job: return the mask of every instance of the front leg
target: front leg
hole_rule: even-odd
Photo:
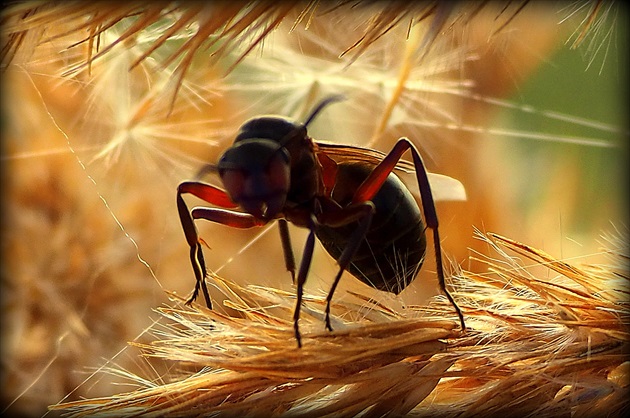
[[[305,245],[296,284],[297,288],[296,304],[293,317],[295,337],[299,348],[302,348],[301,335],[299,329],[299,320],[303,296],[303,288],[308,275],[315,245],[315,229],[316,221],[314,216],[309,216],[308,228],[310,229]]]
[[[215,208],[194,208],[191,213],[182,197],[186,193],[191,194],[212,204],[227,208],[233,208],[238,207],[230,199],[226,192],[214,186],[200,182],[183,182],[178,186],[177,197],[177,205],[180,221],[188,244],[190,248],[190,259],[196,279],[195,288],[192,295],[186,304],[190,305],[195,301],[201,288],[203,292],[207,308],[212,309],[212,304],[205,280],[207,271],[198,232],[193,219],[202,218],[229,226],[240,228],[248,228],[266,223],[257,219],[250,215],[238,212]]]
[[[186,204],[178,190],[177,199],[177,206],[181,224],[188,244],[190,248],[189,256],[190,260],[196,280],[195,287],[192,295],[186,303],[187,305],[191,305],[197,297],[200,289],[202,288],[207,308],[212,309],[212,305],[211,301],[205,280],[206,272],[207,272],[205,262],[201,245],[196,227]]]
[[[283,252],[285,260],[285,265],[287,270],[291,274],[292,280],[294,284],[296,279],[295,272],[296,267],[294,254],[293,251],[288,227],[288,223],[286,219],[279,219],[279,228]]]

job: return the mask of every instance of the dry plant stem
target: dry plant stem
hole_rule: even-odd
[[[168,2],[159,2],[149,5],[132,2],[104,6],[98,3],[87,5],[73,2],[36,4],[19,3],[3,10],[1,18],[7,38],[3,41],[0,57],[3,71],[13,61],[18,51],[34,49],[41,40],[51,41],[87,29],[87,36],[81,41],[69,46],[68,50],[86,43],[86,59],[65,72],[63,76],[77,74],[87,68],[89,73],[94,62],[108,54],[116,45],[126,42],[135,43],[135,38],[148,28],[173,15],[178,16],[130,67],[136,67],[169,41],[178,37],[191,26],[197,30],[177,49],[160,62],[164,69],[179,59],[173,75],[175,81],[171,101],[172,107],[191,64],[196,55],[212,51],[209,55],[215,63],[233,53],[243,41],[247,45],[229,67],[227,71],[231,71],[289,16],[297,12],[292,30],[305,20],[306,29],[315,17],[324,17],[334,9],[363,6],[371,7],[372,17],[357,40],[348,46],[341,56],[352,53],[349,66],[382,37],[400,24],[408,25],[411,32],[412,46],[424,55],[429,51],[435,40],[442,32],[459,19],[473,19],[485,5],[472,4],[469,8],[465,3],[436,1],[412,3],[401,1],[381,5],[360,1],[352,5],[342,2],[324,8],[317,1],[255,2],[236,1],[232,2],[215,2],[204,7],[192,2],[174,6]],[[508,2],[495,18],[502,22],[496,32],[504,30],[529,2],[525,1],[519,4]],[[574,43],[574,47],[582,42],[601,13],[601,2],[597,1],[590,11]],[[130,18],[137,19],[115,40],[107,44],[101,42],[102,35],[115,25]],[[46,33],[51,22],[70,25],[70,30],[51,36]],[[413,26],[425,20],[429,22],[427,31],[420,42],[417,34],[413,34]],[[405,80],[407,68],[401,68],[401,80]],[[400,92],[391,99],[393,103]]]
[[[615,253],[611,270],[573,266],[526,245],[495,234],[480,235],[500,257],[487,259],[488,273],[462,272],[451,279],[471,329],[461,334],[449,304],[440,297],[429,306],[409,306],[405,312],[397,314],[377,303],[359,304],[343,301],[333,305],[333,313],[342,325],[333,332],[323,331],[320,312],[325,304],[324,298],[305,295],[306,313],[303,349],[295,349],[291,327],[291,300],[283,293],[270,288],[242,288],[222,278],[218,284],[230,289],[239,315],[233,316],[202,308],[185,308],[181,297],[170,295],[178,306],[158,309],[169,322],[161,332],[164,337],[150,344],[135,344],[147,356],[173,361],[181,367],[181,373],[173,376],[172,381],[105,398],[79,401],[52,406],[74,416],[105,414],[151,416],[179,416],[191,413],[224,416],[282,414],[316,416],[392,415],[503,416],[556,416],[565,410],[584,417],[598,412],[618,416],[628,409],[626,356],[630,313],[624,298],[628,291],[627,259],[624,253]],[[381,320],[343,321],[357,315],[357,309],[368,309],[383,313]],[[559,273],[556,278],[537,278],[529,270],[543,266]],[[504,247],[537,262],[531,267],[522,266],[519,258],[506,254]],[[627,239],[621,247],[627,249]]]

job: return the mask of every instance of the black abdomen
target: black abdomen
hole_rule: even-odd
[[[348,268],[349,272],[363,282],[377,289],[398,294],[415,278],[423,262],[426,248],[426,240],[424,232],[424,226],[417,203],[402,181],[392,173],[372,200],[376,209],[370,229]],[[337,181],[333,193],[333,199],[342,206],[348,205],[357,189],[374,167],[366,164],[347,163],[338,165]],[[336,259],[340,256],[357,224],[355,222],[337,229],[320,225],[316,230],[316,235],[330,255]]]

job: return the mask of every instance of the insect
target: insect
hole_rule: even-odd
[[[342,273],[346,270],[363,282],[375,288],[398,294],[414,279],[424,261],[426,250],[425,228],[432,229],[439,286],[455,309],[464,331],[465,324],[462,312],[445,286],[437,216],[427,173],[420,155],[413,144],[402,137],[388,154],[365,148],[316,142],[306,134],[309,123],[329,104],[341,100],[344,96],[330,96],[316,106],[303,124],[280,116],[262,116],[251,119],[242,125],[232,146],[223,153],[216,167],[225,190],[201,181],[185,181],[179,184],[177,192],[178,213],[190,251],[190,259],[196,279],[195,288],[187,304],[194,302],[201,290],[209,309],[212,305],[205,280],[206,268],[200,240],[194,220],[203,219],[236,228],[260,227],[278,219],[285,264],[297,288],[297,300],[293,318],[295,337],[300,348],[302,343],[298,324],[303,295],[303,287],[307,278],[317,237],[329,254],[337,260],[339,269],[326,299],[325,326],[331,331],[330,304]],[[417,178],[425,220],[421,216],[419,207],[410,192],[392,170],[402,166],[413,167]],[[300,265],[297,273],[287,222],[309,229]],[[190,212],[183,198],[183,194],[191,194],[217,207],[195,207]],[[412,154],[413,164],[400,159],[407,150]]]

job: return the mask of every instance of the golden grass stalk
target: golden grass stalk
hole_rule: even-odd
[[[160,382],[127,375],[141,387],[133,391],[104,398],[82,400],[52,406],[74,417],[97,415],[132,416],[358,416],[575,416],[621,416],[628,411],[629,364],[627,357],[630,313],[627,302],[629,277],[626,231],[609,251],[611,264],[604,266],[575,266],[554,258],[541,251],[496,234],[479,234],[493,254],[478,257],[488,266],[485,272],[460,271],[452,277],[452,290],[464,312],[469,329],[461,333],[451,306],[440,296],[426,306],[411,306],[399,313],[357,294],[334,301],[334,332],[323,331],[322,315],[325,298],[311,295],[306,298],[302,322],[304,348],[296,348],[291,321],[294,298],[272,288],[253,286],[241,287],[226,279],[212,278],[230,297],[223,303],[236,311],[235,315],[222,314],[199,306],[185,307],[183,299],[171,294],[174,305],[158,309],[165,321],[158,333],[161,337],[150,344],[136,344],[146,356],[156,357],[175,364],[172,374]]]
[[[398,25],[407,25],[409,30],[420,22],[427,21],[427,31],[418,49],[425,55],[437,37],[460,21],[469,22],[488,4],[480,3],[430,1],[422,2],[394,1],[381,4],[367,1],[330,3],[324,2],[295,0],[278,3],[273,1],[238,1],[213,2],[210,6],[193,2],[178,4],[160,1],[149,4],[134,2],[118,2],[105,6],[99,3],[85,4],[81,2],[27,2],[15,4],[3,11],[0,19],[5,34],[0,52],[1,69],[6,69],[20,51],[28,57],[41,42],[52,42],[69,35],[80,35],[80,40],[68,46],[68,50],[85,45],[85,59],[65,71],[64,76],[74,75],[86,69],[91,70],[92,64],[103,57],[119,44],[135,45],[149,28],[160,26],[160,34],[129,67],[133,69],[170,41],[184,39],[180,46],[159,59],[163,70],[176,62],[171,109],[195,57],[209,52],[210,61],[215,64],[239,51],[227,69],[228,74],[288,17],[295,16],[292,30],[302,23],[307,30],[312,21],[339,9],[369,9],[365,23],[354,29],[357,35],[349,38],[340,57],[351,54],[348,66],[368,50],[378,40]],[[610,9],[595,1],[577,5],[571,15],[588,7],[588,12],[576,31],[573,47],[580,45],[600,19],[605,18]],[[502,7],[496,8],[497,32],[504,30],[529,2],[508,2]],[[119,23],[129,19],[134,19],[115,40],[103,42],[103,34]]]

